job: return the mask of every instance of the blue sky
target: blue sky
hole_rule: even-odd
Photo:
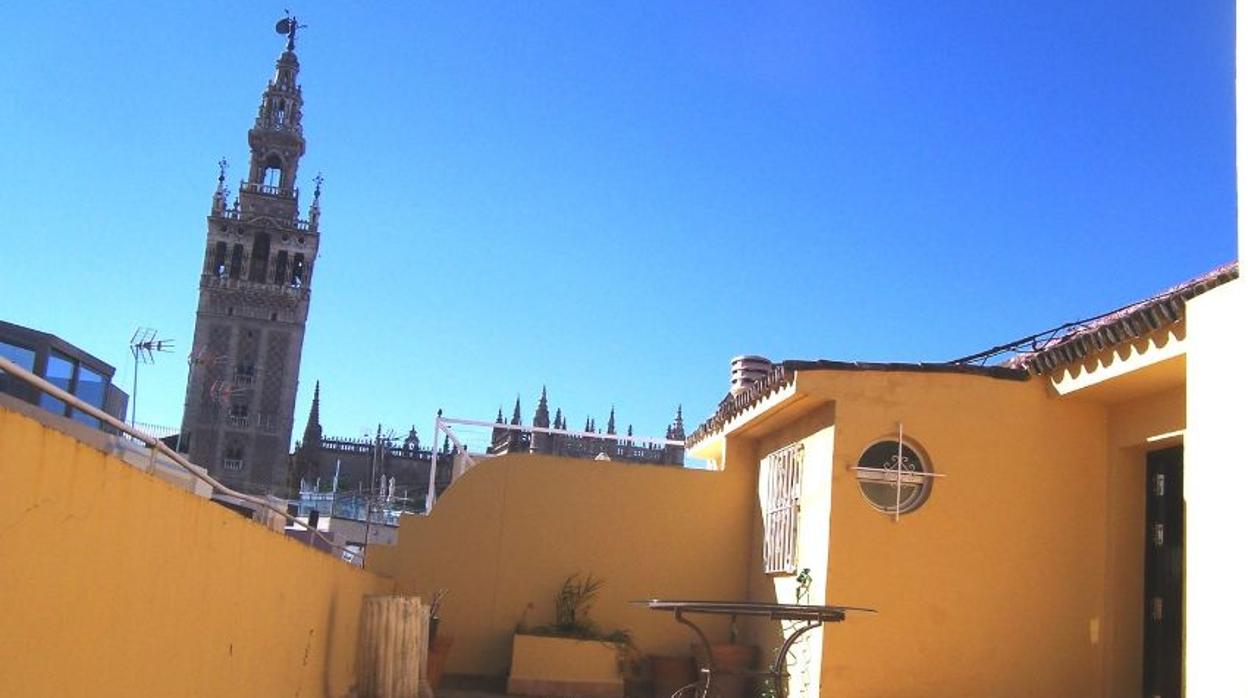
[[[305,347],[295,434],[301,432],[314,380],[321,380],[326,432],[352,436],[377,423],[429,432],[435,411],[482,419],[521,396],[527,418],[543,383],[576,426],[590,413],[602,424],[611,405],[641,433],[661,434],[679,402],[696,425],[727,390],[728,358],[747,351],[777,358],[942,361],[1144,297],[1235,257],[1233,2],[863,2],[640,3],[303,3],[298,7],[307,153],[299,168],[305,193],[317,171],[325,173],[321,250]],[[219,158],[229,159],[234,187],[246,167],[246,131],[282,44],[272,27],[284,4],[216,2],[197,5],[10,3],[0,10],[8,34],[0,49],[0,127],[6,142],[0,162],[0,318],[58,334],[119,367],[117,381],[130,390],[128,340],[136,325],[152,326],[178,341],[178,350],[140,373],[139,421],[179,423],[206,223]]]

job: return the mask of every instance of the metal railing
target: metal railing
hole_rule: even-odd
[[[240,190],[246,192],[272,196],[298,197],[298,188],[284,188],[279,185],[271,185],[244,181],[240,183]]]
[[[150,451],[147,472],[154,472],[156,457],[158,452],[180,467],[193,477],[207,484],[216,492],[233,497],[279,516],[288,523],[299,526],[307,526],[288,513],[272,506],[262,498],[233,490],[209,475],[200,472],[200,468],[153,436],[147,434],[131,426],[4,357],[0,355],[0,371],[22,380],[33,387],[66,403],[116,429],[123,434],[144,444]],[[336,544],[318,530],[308,527],[311,532],[348,562],[357,554],[344,546]]]

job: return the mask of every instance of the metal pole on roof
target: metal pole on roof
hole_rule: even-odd
[[[435,419],[435,425],[430,448],[431,454],[428,488],[424,513],[427,517],[430,513],[436,496],[435,484],[437,460],[438,456],[437,437],[442,428],[442,414],[440,409]]]
[[[901,479],[901,472],[904,455],[904,426],[902,422],[899,422],[898,449],[896,468],[895,498],[894,520],[899,522],[901,491],[900,493]]]

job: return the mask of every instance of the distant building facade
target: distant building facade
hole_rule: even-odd
[[[599,430],[594,419],[587,417],[582,433],[552,433],[511,429],[501,426],[493,428],[488,452],[492,455],[512,453],[537,453],[587,459],[606,458],[611,460],[664,465],[684,466],[685,446],[666,443],[638,442],[622,438],[617,434],[615,412],[612,407],[604,432]],[[544,387],[530,426],[568,432],[567,419],[558,407],[552,420]],[[682,442],[685,438],[682,409],[678,406],[674,420],[666,429],[665,440]],[[496,425],[522,425],[520,402],[517,397],[510,422],[504,422],[501,407],[496,418]],[[633,427],[629,425],[624,436],[633,437]]]
[[[42,377],[55,385],[120,420],[125,421],[129,396],[112,383],[115,371],[114,367],[79,348],[51,334],[0,320],[0,355],[21,367]],[[6,375],[0,369],[0,392],[6,393],[58,415],[71,418],[90,426],[114,432],[112,428],[102,425],[99,420],[24,382]]]
[[[296,175],[305,144],[301,126],[302,101],[293,33],[262,96],[258,115],[248,134],[250,157],[248,172],[232,205],[228,203],[224,162],[212,200],[199,292],[190,375],[181,430],[188,457],[227,485],[248,492],[286,493],[289,489],[289,452],[302,349],[319,240],[320,176],[307,219],[300,219]]]
[[[293,479],[297,485],[301,480],[323,492],[341,492],[334,505],[335,515],[354,518],[352,514],[338,511],[344,507],[358,506],[352,497],[385,498],[392,509],[418,512],[423,510],[429,486],[430,468],[436,443],[423,444],[413,427],[402,440],[385,437],[380,434],[373,438],[325,437],[319,419],[320,393],[319,384],[315,388],[312,405],[303,436],[293,455]],[[445,441],[439,454],[435,484],[439,495],[450,484],[452,477],[453,455]]]

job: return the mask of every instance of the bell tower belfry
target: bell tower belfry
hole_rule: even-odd
[[[181,429],[181,446],[194,462],[231,487],[253,493],[285,493],[288,485],[289,450],[302,349],[319,240],[321,179],[318,175],[307,219],[300,219],[296,177],[305,146],[301,123],[303,105],[295,49],[296,20],[288,18],[278,22],[278,31],[288,38],[263,94],[258,113],[248,136],[250,151],[248,170],[234,201],[230,204],[223,159],[210,211],[185,407]]]

